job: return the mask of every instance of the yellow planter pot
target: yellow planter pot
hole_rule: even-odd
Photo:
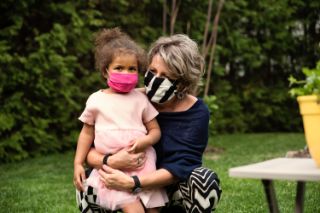
[[[305,135],[306,140],[311,156],[314,160],[319,168],[320,166],[320,103],[316,101],[318,101],[318,97],[315,95],[312,95],[308,96],[299,96],[297,99],[299,103],[300,112],[302,116]]]

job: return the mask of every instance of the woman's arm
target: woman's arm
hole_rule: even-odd
[[[127,170],[128,169],[136,169],[144,165],[146,158],[145,159],[145,154],[144,152],[136,153],[130,153],[125,149],[123,149],[118,152],[110,156],[109,157],[107,161],[107,165],[115,169]],[[95,148],[91,148],[87,156],[87,163],[92,167],[99,169],[102,167],[103,163],[103,159],[105,155],[102,154],[98,152]],[[139,159],[139,163],[141,164],[138,164],[138,158]]]
[[[121,171],[113,169],[109,167],[103,165],[103,169],[99,170],[99,172],[102,178],[102,180],[108,188],[119,190],[130,191],[134,188],[134,182],[133,178],[127,175]],[[172,184],[178,180],[170,173],[170,172],[165,169],[159,169],[151,173],[143,175],[144,176],[139,176],[141,187],[144,189],[158,188]]]
[[[125,148],[114,154],[108,157],[107,165],[115,169],[121,169],[119,170],[128,169],[136,169],[144,165],[146,159],[144,151],[147,147],[151,146],[157,142],[158,142],[161,136],[160,128],[156,120],[157,119],[153,119],[145,124],[148,134],[133,141],[133,146],[129,148]],[[98,152],[95,148],[91,148],[87,156],[87,162],[90,166],[98,169],[102,167],[104,155]]]

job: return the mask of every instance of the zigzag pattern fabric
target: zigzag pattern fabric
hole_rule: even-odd
[[[89,186],[88,186],[86,191],[84,192],[76,191],[76,199],[79,209],[81,213],[115,213],[118,211],[113,211],[107,210],[103,208],[96,204],[97,198],[97,193],[95,189],[93,187]]]
[[[179,188],[183,199],[183,204],[187,212],[194,213],[208,213],[215,210],[220,198],[222,191],[220,187],[220,181],[218,177],[214,172],[207,168],[199,167],[194,170],[187,181],[183,183],[179,183]]]

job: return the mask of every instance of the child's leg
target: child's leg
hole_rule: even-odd
[[[144,208],[141,202],[139,201],[141,200],[138,200],[132,203],[126,204],[126,205],[122,207],[122,211],[125,213],[145,213]]]
[[[150,209],[146,209],[146,213],[159,213],[160,211],[160,209],[158,208],[148,208]]]

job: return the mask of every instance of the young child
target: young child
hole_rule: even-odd
[[[140,174],[145,174],[156,170],[155,164],[156,158],[155,150],[151,146],[160,140],[160,129],[155,118],[158,113],[151,104],[144,94],[134,89],[138,81],[138,71],[143,71],[145,68],[146,57],[144,51],[126,34],[122,32],[118,28],[104,29],[97,34],[95,44],[95,54],[96,66],[101,72],[102,76],[107,82],[109,88],[100,90],[90,95],[86,103],[86,107],[79,118],[84,124],[79,136],[76,153],[74,161],[74,176],[75,184],[78,190],[87,190],[80,182],[85,180],[85,174],[83,165],[87,154],[93,142],[96,150],[106,155],[115,153],[121,149],[127,148],[129,152],[138,152],[145,151],[146,155],[146,161],[143,167],[136,170],[122,171],[131,176],[136,176]],[[100,206],[110,210],[115,210],[121,208],[124,213],[135,213],[144,212],[144,207],[150,212],[158,212],[158,207],[163,206],[168,199],[164,190],[146,190],[136,193],[126,192],[107,189],[101,180],[99,175],[98,170],[94,169],[85,183],[97,190],[97,198]]]

